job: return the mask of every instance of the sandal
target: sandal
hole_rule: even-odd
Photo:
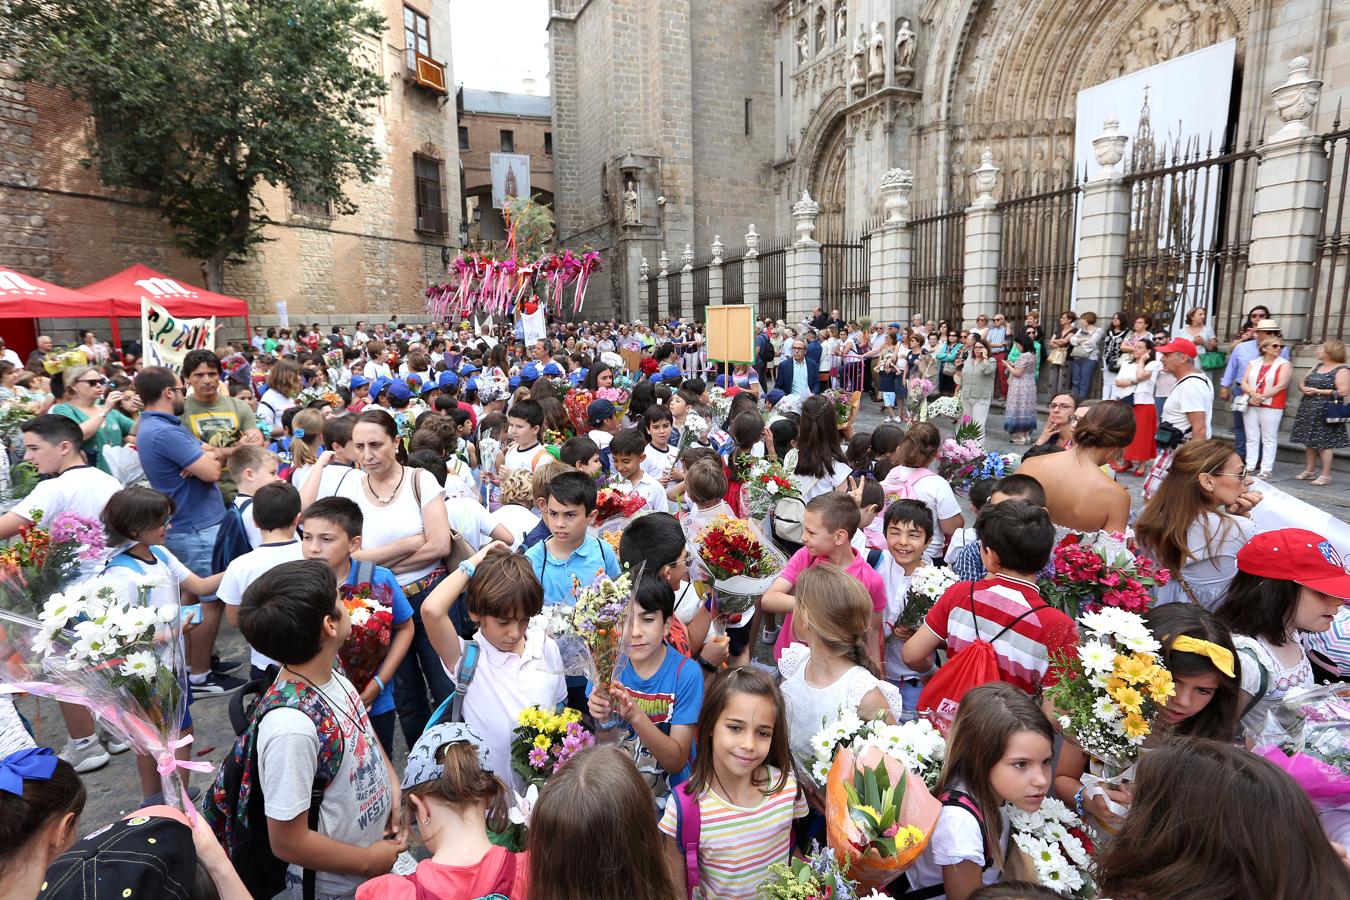
[[[1310,479],[1314,477],[1314,471],[1309,469],[1301,472],[1294,476],[1294,479],[1302,481]]]
[[[1325,475],[1314,479],[1310,483],[1315,486],[1325,486],[1331,484],[1331,477]]]

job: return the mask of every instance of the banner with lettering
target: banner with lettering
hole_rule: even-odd
[[[216,317],[185,319],[176,317],[164,308],[142,297],[141,302],[141,325],[144,365],[163,366],[179,372],[186,355],[190,350],[214,347],[216,326]]]

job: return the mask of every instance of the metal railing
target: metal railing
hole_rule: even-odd
[[[786,319],[787,265],[788,238],[769,240],[761,248],[759,256],[760,264],[760,292],[759,313],[761,317],[774,321]]]
[[[743,269],[744,264],[743,253],[733,258],[724,260],[722,267],[723,275],[723,304],[740,304],[744,302],[744,292]]]
[[[693,280],[693,321],[702,322],[706,320],[706,311],[710,299],[709,276],[709,263],[705,260],[696,263],[690,273]]]
[[[914,266],[911,282],[912,312],[923,316],[925,321],[945,320],[954,328],[960,327],[964,282],[965,207],[945,209],[920,210],[920,214],[910,222],[913,239],[913,254]]]
[[[647,322],[652,323],[659,321],[661,314],[659,307],[659,276],[653,276],[648,278],[647,287]]]
[[[1039,311],[1042,322],[1055,322],[1060,314],[1070,308],[1075,271],[1075,231],[1080,193],[1078,184],[1072,181],[1058,188],[1009,199],[997,204],[1001,214],[1001,248],[998,273],[999,309],[1013,322],[1021,323],[1029,311]]]
[[[820,304],[824,310],[839,309],[843,320],[852,322],[867,314],[869,308],[870,282],[869,259],[870,235],[839,233],[825,236],[821,242],[822,292]]]
[[[1308,336],[1309,341],[1318,341],[1334,338],[1344,340],[1347,336],[1346,322],[1347,306],[1350,302],[1350,222],[1346,222],[1350,212],[1347,206],[1347,187],[1350,183],[1350,129],[1342,129],[1341,112],[1339,107],[1330,132],[1322,137],[1327,158],[1327,187],[1318,239],[1318,256],[1312,293],[1312,305]]]
[[[668,273],[667,280],[667,292],[669,308],[661,311],[662,315],[667,318],[674,318],[682,315],[682,270],[677,269]]]

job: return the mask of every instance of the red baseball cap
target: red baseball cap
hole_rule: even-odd
[[[1193,341],[1183,338],[1173,338],[1169,343],[1155,349],[1159,355],[1174,352],[1178,352],[1186,355],[1191,358],[1197,358],[1197,348]]]
[[[1263,577],[1292,581],[1316,591],[1341,599],[1350,599],[1350,577],[1337,550],[1326,538],[1312,531],[1291,528],[1260,533],[1249,541],[1237,554],[1237,564],[1240,571]]]

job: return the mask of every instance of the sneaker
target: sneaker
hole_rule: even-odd
[[[237,691],[244,686],[245,682],[241,679],[211,671],[202,682],[191,681],[190,685],[194,700],[227,696]]]
[[[235,670],[241,665],[242,661],[237,659],[223,660],[217,655],[211,656],[211,671],[222,674],[227,674]]]
[[[113,755],[118,755],[126,752],[130,749],[130,745],[100,729],[98,733],[100,740],[107,752]]]
[[[67,743],[58,755],[63,760],[70,764],[79,775],[103,768],[110,760],[110,755],[95,735],[77,741],[73,740]]]

